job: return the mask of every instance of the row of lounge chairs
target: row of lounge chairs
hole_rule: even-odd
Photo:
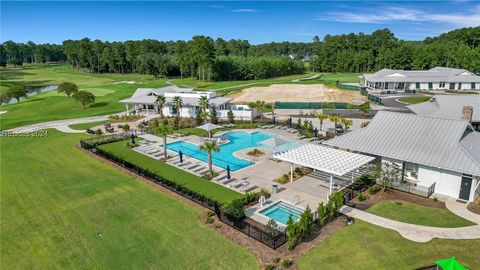
[[[276,127],[275,125],[263,125],[258,128],[264,129],[268,129]]]
[[[237,126],[234,124],[225,124],[227,125],[222,125],[223,128],[233,128]]]
[[[155,145],[154,142],[148,141],[149,140],[144,140],[139,142],[140,146],[134,148],[134,150],[145,155],[152,157],[155,159],[160,159],[161,156],[165,154],[164,153],[163,149]]]
[[[258,186],[254,185],[252,185],[248,180],[247,182],[247,178],[240,179],[232,178],[228,179],[226,174],[222,174],[212,179],[215,183],[221,184],[231,189],[244,193],[250,192],[258,188]]]
[[[177,167],[196,175],[203,176],[204,174],[208,172],[208,168],[202,163],[188,160],[185,160],[181,163],[179,157],[174,157],[176,158],[169,159],[168,162],[169,164]]]

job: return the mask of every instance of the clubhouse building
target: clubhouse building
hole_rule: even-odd
[[[210,107],[214,106],[217,111],[217,117],[220,119],[227,119],[228,111],[232,111],[236,120],[243,120],[248,121],[257,116],[257,112],[246,105],[241,105],[229,104],[230,98],[217,96],[215,92],[211,91],[195,91],[190,88],[182,88],[175,85],[159,88],[138,88],[131,97],[120,101],[125,104],[125,109],[127,114],[156,115],[160,114],[160,109],[157,103],[157,96],[165,96],[166,100],[162,111],[164,116],[170,117],[179,115],[180,117],[195,118],[199,109],[199,101],[202,96],[207,96],[209,101]],[[184,106],[178,111],[173,105],[172,101],[174,97],[181,97]]]
[[[360,76],[362,86],[366,87],[369,93],[374,94],[393,94],[403,92],[407,92],[414,93],[420,91],[480,91],[480,76],[464,69],[460,69],[440,67],[436,67],[429,70],[400,70],[384,69],[372,74],[364,74]]]
[[[324,144],[337,148],[375,156],[381,158],[382,163],[393,163],[398,165],[402,172],[400,175],[401,179],[394,187],[409,192],[424,195],[436,194],[440,196],[448,196],[472,202],[480,193],[480,132],[474,131],[469,121],[464,119],[451,119],[414,114],[383,111],[379,111],[368,125],[368,126],[325,141]]]

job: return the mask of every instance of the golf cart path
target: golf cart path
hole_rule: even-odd
[[[357,209],[348,206],[344,206],[339,210],[342,214],[385,228],[391,229],[396,231],[406,239],[417,242],[428,242],[434,238],[449,239],[480,239],[480,216],[471,212],[466,208],[466,204],[460,203],[455,200],[449,198],[446,202],[446,207],[455,214],[461,217],[477,224],[477,225],[453,228],[433,227],[406,223],[385,218]]]
[[[15,133],[26,132],[31,132],[46,129],[54,128],[62,132],[69,133],[82,133],[85,131],[71,129],[69,126],[70,125],[95,122],[104,121],[108,120],[108,115],[100,116],[68,119],[51,121],[39,123],[18,127],[10,129],[6,131]]]

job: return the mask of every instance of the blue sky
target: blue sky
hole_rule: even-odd
[[[150,38],[162,40],[188,40],[194,35],[208,35],[214,38],[221,37],[225,39],[237,38],[246,39],[255,44],[276,41],[311,41],[314,35],[337,34],[355,32],[370,33],[376,29],[389,28],[401,39],[420,40],[428,36],[434,36],[453,29],[480,25],[480,1],[458,0],[454,1],[425,1],[421,2],[391,1],[386,2],[376,1],[364,2],[354,1],[286,2],[199,2],[129,2],[125,1],[93,2],[47,2],[1,1],[0,41],[13,40],[19,42],[33,41],[37,43],[59,43],[66,39],[79,39],[84,37],[112,41]]]

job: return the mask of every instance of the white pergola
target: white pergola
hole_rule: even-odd
[[[325,146],[310,144],[306,144],[274,155],[274,158],[291,163],[291,168],[290,177],[293,182],[293,172],[294,164],[310,168],[328,173],[330,175],[329,196],[332,192],[333,176],[342,176],[376,159],[374,157],[340,150]]]

